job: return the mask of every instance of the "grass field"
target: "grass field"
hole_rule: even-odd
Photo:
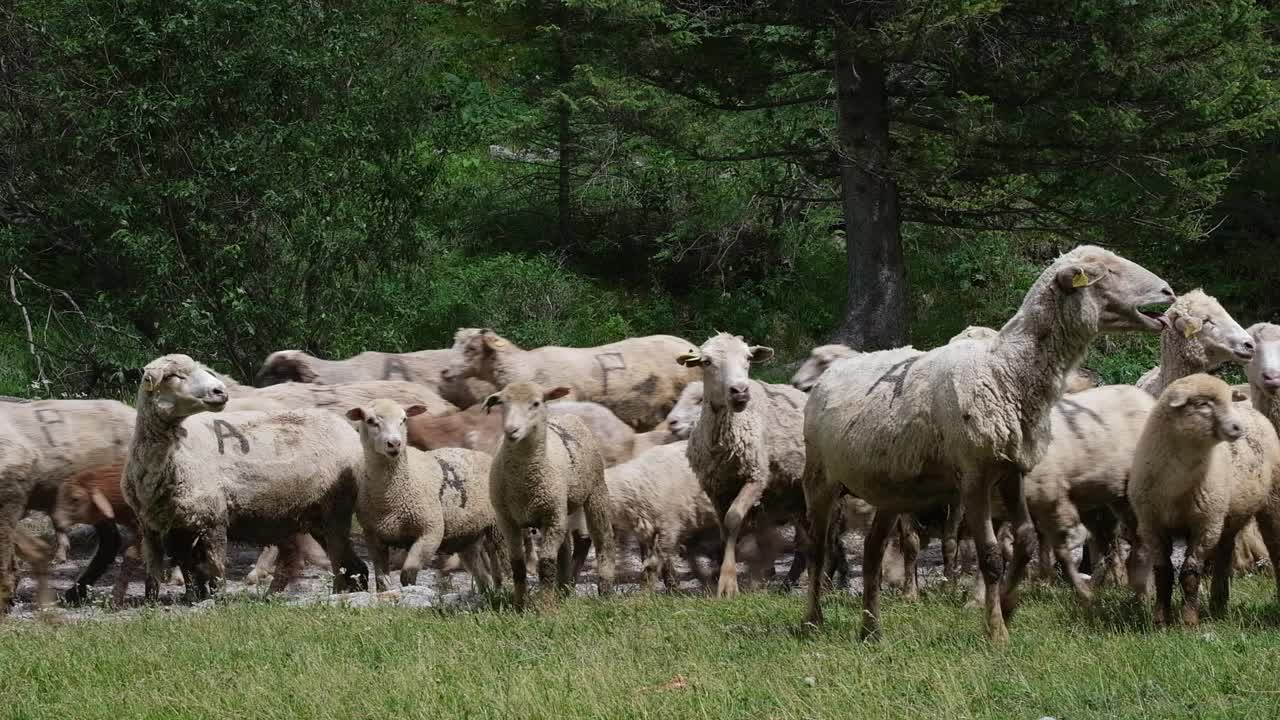
[[[268,602],[233,601],[202,614],[172,618],[158,611],[133,620],[56,625],[10,622],[0,625],[0,715],[10,718],[241,717],[284,718],[417,717],[516,718],[1031,718],[1274,718],[1280,710],[1280,620],[1269,577],[1238,580],[1230,615],[1193,630],[1152,631],[1146,614],[1117,589],[1103,595],[1094,612],[1079,611],[1067,590],[1032,589],[1015,623],[1011,645],[997,648],[983,640],[978,611],[963,608],[963,592],[936,589],[915,605],[888,598],[885,617],[886,641],[877,647],[856,642],[859,598],[830,595],[826,629],[809,635],[797,632],[803,598],[769,593],[750,594],[726,603],[704,598],[636,595],[608,600],[571,600],[536,614],[438,612],[387,608],[288,607]]]

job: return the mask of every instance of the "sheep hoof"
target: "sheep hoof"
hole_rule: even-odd
[[[1008,629],[1002,624],[990,629],[989,632],[990,639],[993,644],[1000,645],[1007,645],[1009,641],[1009,636]]]
[[[717,595],[721,598],[734,598],[738,593],[738,584],[736,578],[731,576],[725,577],[722,576],[719,581]]]
[[[78,605],[82,603],[87,599],[88,593],[88,587],[78,583],[71,586],[66,592],[63,597],[64,602],[69,605]]]

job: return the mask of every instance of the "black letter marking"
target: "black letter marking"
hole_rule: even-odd
[[[382,375],[382,380],[391,380],[393,375],[399,375],[400,379],[407,381],[410,380],[406,366],[402,358],[396,355],[387,355],[384,363],[384,367]]]
[[[465,508],[467,497],[466,488],[462,479],[453,466],[442,459],[438,457],[436,459],[442,471],[442,481],[440,489],[440,499],[443,500],[444,493],[446,488],[453,488],[459,493],[460,499],[460,506]]]
[[[225,454],[224,438],[233,437],[239,439],[240,451],[243,454],[248,454],[250,447],[249,440],[226,421],[219,419],[214,419],[212,427],[218,442],[218,446],[219,454]]]
[[[321,385],[315,385],[312,387],[313,403],[316,407],[328,407],[338,404],[339,402],[335,388],[331,386]]]
[[[903,392],[903,387],[911,367],[922,357],[918,355],[899,362],[895,364],[870,387],[865,395],[869,395],[882,383],[893,383],[893,399],[900,397]]]
[[[41,424],[41,428],[47,442],[50,447],[60,447],[61,445],[54,436],[51,430],[51,426],[65,424],[65,420],[61,411],[55,408],[41,408],[35,410],[34,414],[37,421]]]
[[[1098,413],[1074,401],[1064,397],[1059,400],[1057,405],[1071,432],[1078,438],[1083,439],[1083,433],[1077,422],[1080,415],[1086,415],[1101,426],[1106,427],[1106,423]]]
[[[602,389],[602,395],[608,396],[608,376],[610,372],[617,371],[622,371],[626,369],[626,363],[623,355],[619,352],[597,354],[595,358],[601,369]]]
[[[577,444],[577,439],[567,433],[565,429],[554,423],[549,423],[549,428],[560,438],[566,449],[571,465],[576,465],[576,457],[573,446]]]
[[[790,395],[785,392],[776,390],[772,390],[770,383],[760,383],[764,392],[770,399],[775,401],[780,398],[789,404],[793,409],[800,409],[801,407]]]

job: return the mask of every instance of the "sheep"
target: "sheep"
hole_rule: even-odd
[[[808,392],[831,364],[837,360],[856,355],[857,351],[844,345],[838,344],[830,344],[816,347],[811,350],[809,356],[791,378],[792,386],[804,392]]]
[[[678,440],[688,440],[701,415],[704,398],[703,382],[699,380],[688,383],[681,392],[676,403],[668,414],[666,422],[672,436]]]
[[[1091,341],[1101,331],[1135,330],[1160,331],[1163,317],[1139,308],[1170,304],[1175,296],[1166,283],[1142,267],[1101,248],[1084,245],[1064,255],[1046,269],[1027,294],[1019,310],[993,340],[956,342],[927,352],[900,349],[861,354],[834,363],[810,392],[804,415],[806,466],[803,480],[812,537],[827,537],[835,499],[846,489],[878,508],[865,542],[863,639],[879,639],[879,583],[884,543],[899,514],[959,501],[976,545],[985,588],[985,624],[989,638],[1000,643],[1008,640],[1006,618],[1017,608],[1016,592],[1035,538],[1023,494],[1023,475],[1037,464],[1049,441],[1051,407],[1060,398],[1067,374],[1079,364]],[[991,520],[992,487],[998,489],[1013,525],[1014,555],[1007,573]],[[822,565],[825,543],[815,543],[805,624],[821,625],[821,584],[813,575]]]
[[[1198,288],[1179,297],[1167,313],[1168,322],[1161,336],[1161,363],[1149,370],[1135,384],[1156,398],[1175,380],[1195,374],[1209,372],[1228,362],[1247,363],[1254,356],[1254,339],[1222,307],[1217,300]]]
[[[145,365],[136,403],[136,423],[123,483],[125,500],[137,515],[148,578],[147,598],[156,599],[165,549],[179,561],[187,581],[188,598],[204,598],[224,577],[227,537],[280,545],[282,566],[293,567],[296,547],[289,539],[298,532],[323,533],[323,544],[335,569],[334,592],[347,588],[349,571],[367,582],[367,571],[352,552],[349,535],[358,473],[364,460],[358,434],[342,418],[323,410],[293,410],[282,413],[219,413],[229,400],[224,384],[206,368],[185,355],[165,355]],[[272,591],[284,590],[291,577],[282,572],[272,581]]]
[[[1245,369],[1248,382],[1245,388],[1243,399],[1252,403],[1253,407],[1269,419],[1274,427],[1280,432],[1280,326],[1268,323],[1257,323],[1246,330],[1254,341],[1255,353]],[[1253,565],[1268,561],[1275,562],[1276,556],[1259,541],[1263,540],[1257,526],[1251,525],[1242,532],[1239,544],[1244,546],[1236,562],[1236,567]],[[1233,393],[1238,389],[1233,386]]]
[[[373,381],[388,381],[396,379],[426,386],[454,405],[464,409],[473,405],[495,389],[490,384],[475,379],[451,380],[443,377],[442,372],[455,362],[455,349],[442,349],[405,353],[363,352],[350,358],[335,361],[323,360],[300,350],[284,350],[273,353],[264,361],[255,378],[257,385],[263,387],[289,382],[335,385]]]
[[[516,382],[485,398],[485,409],[501,406],[504,423],[504,439],[493,462],[490,477],[490,495],[499,526],[508,547],[514,587],[513,603],[517,611],[524,611],[527,585],[523,532],[527,527],[538,529],[538,573],[540,586],[549,588],[554,578],[561,590],[571,587],[572,562],[567,524],[569,515],[581,509],[597,552],[598,590],[601,595],[611,594],[614,578],[615,552],[608,491],[604,481],[604,464],[598,440],[577,416],[550,419],[546,404],[569,393],[568,387],[558,387],[546,390],[534,383]]]
[[[477,377],[501,387],[513,382],[533,382],[546,386],[566,386],[572,389],[575,399],[601,403],[637,431],[645,431],[662,422],[684,386],[699,377],[696,370],[669,366],[663,361],[689,347],[687,341],[672,336],[660,335],[635,338],[592,348],[543,347],[532,350],[523,350],[488,329],[474,330],[459,330],[455,346],[457,362],[444,372],[447,379]]]
[[[273,401],[289,409],[317,408],[331,411],[340,415],[349,407],[365,404],[379,398],[388,398],[405,405],[421,405],[427,408],[427,414],[434,416],[446,415],[457,412],[458,408],[442,398],[429,387],[410,382],[386,380],[358,382],[330,385],[299,383],[284,383],[261,388],[249,388],[237,397],[250,398],[256,402],[264,400]],[[233,387],[229,392],[237,391]]]
[[[799,517],[803,512],[803,499],[798,482],[805,462],[801,431],[804,394],[791,386],[753,382],[748,377],[750,364],[766,361],[774,355],[772,348],[748,345],[741,337],[719,332],[697,349],[682,353],[676,360],[685,367],[702,368],[704,400],[699,419],[690,434],[687,455],[701,486],[711,500],[721,521],[724,549],[717,592],[721,598],[737,595],[736,542],[749,513],[758,503],[769,520]],[[830,535],[826,531],[821,535],[808,537],[826,539]]]
[[[503,439],[502,420],[500,416],[487,413],[478,405],[461,412],[450,415],[431,417],[424,414],[409,418],[408,424],[408,441],[411,446],[423,451],[451,447],[462,447],[495,455]],[[605,407],[596,403],[562,400],[558,400],[547,405],[549,415],[554,418],[574,415],[583,420],[600,442],[607,467],[629,460],[634,452],[636,433]]]
[[[1212,554],[1214,562],[1210,612],[1217,615],[1227,608],[1231,572],[1230,565],[1236,535],[1255,514],[1267,521],[1258,523],[1271,550],[1280,552],[1280,538],[1275,535],[1274,517],[1267,511],[1280,471],[1280,439],[1266,417],[1252,408],[1232,401],[1230,388],[1224,381],[1201,373],[1172,382],[1160,396],[1141,435],[1133,461],[1128,493],[1137,521],[1138,544],[1129,579],[1138,598],[1146,597],[1146,581],[1154,556],[1156,587],[1154,622],[1161,627],[1170,621],[1173,579],[1172,544],[1175,534],[1186,534],[1187,550],[1179,578],[1183,593],[1182,621],[1190,627],[1199,623],[1199,582],[1206,559]]]
[[[5,460],[0,470],[0,615],[8,610],[7,588],[11,586],[11,560],[17,524],[26,512],[34,510],[48,513],[52,512],[58,487],[70,477],[83,470],[120,461],[124,458],[134,423],[133,412],[126,404],[109,400],[45,400],[25,403],[5,403],[0,406],[0,453]]]
[[[401,586],[415,584],[418,572],[437,552],[460,553],[479,590],[486,591],[494,584],[488,569],[476,551],[484,544],[493,554],[498,546],[493,508],[488,499],[491,458],[484,453],[458,448],[447,448],[426,453],[407,446],[406,419],[426,413],[423,406],[402,407],[393,400],[379,399],[366,406],[349,409],[346,415],[359,429],[364,456],[364,470],[359,476],[359,490],[356,510],[375,569],[376,588],[380,593],[389,589],[389,547],[406,545],[409,549],[401,571]],[[493,570],[502,571],[494,555]]]

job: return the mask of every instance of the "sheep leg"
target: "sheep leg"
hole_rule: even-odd
[[[513,583],[513,607],[518,612],[524,611],[527,592],[528,567],[526,563],[525,548],[526,533],[520,528],[513,524],[508,524],[499,516],[499,529],[505,539],[508,551]]]
[[[889,536],[900,516],[877,508],[864,543],[863,564],[863,591],[864,603],[861,639],[867,642],[878,642],[881,638],[879,600],[881,589],[881,576],[885,546]]]
[[[68,604],[77,604],[84,601],[87,597],[89,589],[113,563],[120,550],[121,542],[121,535],[115,523],[111,521],[104,521],[94,525],[98,541],[94,556],[85,570],[63,596]]]
[[[436,524],[425,534],[419,537],[410,547],[400,573],[400,582],[402,587],[416,585],[419,571],[437,552],[443,539],[443,526]]]
[[[722,516],[722,535],[724,542],[724,556],[722,560],[717,595],[722,598],[733,598],[738,592],[736,548],[737,542],[748,513],[760,500],[764,490],[764,483],[759,481],[750,481],[744,485]],[[824,534],[817,537],[826,537],[826,528],[824,524]]]
[[[1014,469],[998,484],[1002,500],[1009,514],[1009,526],[1013,542],[1013,557],[1005,560],[1009,566],[1004,578],[1000,603],[1001,609],[1006,623],[1011,619],[1018,606],[1017,588],[1025,576],[1027,566],[1036,549],[1037,535],[1028,510],[1024,490],[1024,475],[1020,470]],[[1002,542],[1002,553],[1005,546]]]
[[[1171,614],[1173,583],[1174,576],[1172,562],[1172,539],[1166,536],[1161,538],[1145,537],[1142,542],[1144,548],[1149,548],[1155,553],[1154,562],[1154,570],[1156,597],[1154,615],[1154,624],[1158,627],[1163,627],[1167,625]]]
[[[144,596],[147,601],[153,602],[159,600],[159,591],[163,578],[165,554],[163,538],[161,534],[154,530],[140,528],[142,554],[146,575],[144,588]]]
[[[55,550],[52,559],[52,563],[66,563],[70,547],[70,541],[66,532],[60,529],[55,529]]]
[[[0,502],[0,615],[7,613],[12,605],[12,594],[16,588],[16,576],[13,557],[15,548],[16,535],[19,531],[18,524],[21,518],[25,501],[19,503],[16,498],[9,497]]]
[[[1093,597],[1089,583],[1085,580],[1073,561],[1065,534],[1059,530],[1053,529],[1051,537],[1052,551],[1067,577],[1081,602],[1086,605],[1091,604]]]
[[[225,586],[226,578],[226,570],[228,554],[227,550],[228,544],[227,527],[223,525],[208,531],[203,539],[206,555],[205,559],[207,570],[207,577],[208,591],[210,595],[219,591]]]
[[[669,533],[659,533],[654,540],[653,553],[657,560],[657,571],[668,591],[674,590],[679,586],[675,571],[674,559],[678,551],[677,539]]]
[[[141,558],[138,543],[134,542],[127,546],[124,551],[113,588],[112,597],[113,606],[118,607],[123,606],[126,598],[130,579],[134,568],[138,565]]]
[[[52,603],[52,596],[49,586],[49,574],[53,551],[45,542],[18,526],[15,533],[15,539],[14,550],[16,554],[30,564],[37,583],[36,604],[39,609],[43,609]]]
[[[809,525],[809,538],[827,538],[831,536],[832,516],[842,489],[829,483],[824,467],[811,451],[808,456],[802,482]],[[821,574],[826,562],[825,555],[828,549],[826,542],[813,542],[810,547],[811,556],[808,563],[809,581],[806,615],[802,626],[816,628],[823,624],[821,604],[822,581]]]
[[[1277,599],[1280,600],[1280,503],[1272,502],[1273,508],[1269,508],[1258,514],[1255,519],[1257,523],[1258,529],[1268,553],[1277,587],[1276,591]]]
[[[526,560],[526,570],[528,575],[537,575],[537,568],[538,552],[532,532],[525,532],[523,541],[524,553]]]
[[[277,546],[276,560],[272,580],[268,588],[268,594],[284,592],[295,577],[301,574],[303,560],[302,555],[295,538],[291,537]]]
[[[245,582],[251,584],[255,584],[264,580],[267,576],[272,574],[272,570],[276,565],[277,560],[279,556],[279,548],[275,545],[268,545],[263,548],[255,562],[255,564],[251,571],[245,576]]]
[[[569,562],[570,553],[565,545],[568,534],[565,516],[561,515],[546,526],[540,529],[538,547],[538,575],[540,591],[551,590],[556,582],[560,577],[560,554],[563,546],[565,551],[565,564]]]
[[[463,549],[458,555],[462,565],[472,577],[473,589],[483,593],[489,592],[492,587],[492,578],[488,564],[484,556],[484,540],[481,539]]]
[[[379,593],[388,591],[390,583],[390,549],[372,532],[366,531],[365,536],[367,552],[374,567],[375,590]]]
[[[1222,617],[1229,603],[1230,583],[1234,568],[1232,564],[1238,532],[1225,530],[1213,552],[1213,562],[1210,599],[1210,614],[1214,617]]]
[[[576,583],[573,571],[574,535],[573,531],[567,531],[556,553],[556,585],[557,591],[566,596],[572,595]]]
[[[955,581],[959,575],[959,554],[960,536],[964,517],[962,507],[958,506],[949,506],[943,528],[943,561],[944,577],[950,581]]]
[[[986,615],[986,627],[989,638],[998,643],[1008,642],[1008,633],[1001,608],[1000,585],[1005,569],[1004,557],[998,545],[995,530],[992,524],[990,501],[990,485],[987,479],[977,476],[964,479],[962,490],[965,516],[976,546]]]
[[[500,589],[509,559],[509,554],[505,539],[496,526],[485,531],[484,543],[494,590]]]
[[[1218,545],[1223,533],[1221,524],[1209,524],[1199,530],[1201,531],[1189,540],[1186,555],[1179,576],[1179,582],[1183,591],[1182,620],[1187,626],[1194,627],[1198,625],[1200,606],[1199,596],[1200,582],[1205,563],[1205,556]],[[1233,571],[1229,562],[1222,570],[1228,575]]]
[[[918,564],[918,559],[921,546],[920,526],[912,514],[900,514],[898,520],[899,540],[903,563],[903,596],[906,601],[919,601]]]

